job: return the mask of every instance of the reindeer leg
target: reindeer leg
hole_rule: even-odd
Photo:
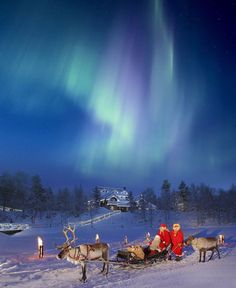
[[[109,270],[109,261],[104,261],[103,266],[103,268],[101,272],[102,273],[105,275],[107,275]],[[106,271],[105,273],[105,269],[106,267]]]
[[[105,273],[102,273],[107,276],[108,275],[109,265],[109,261],[106,260],[104,263],[103,268],[103,272],[105,272]],[[105,271],[105,266],[106,268],[106,272]]]
[[[109,261],[108,259],[106,263],[107,267],[106,275],[108,275],[109,269]]]
[[[216,250],[218,254],[218,258],[220,259],[220,254],[219,249],[220,248],[216,247]]]
[[[103,267],[100,273],[103,273],[105,269],[105,262],[103,262]]]
[[[214,249],[212,249],[212,252],[210,257],[208,261],[210,261],[212,258],[214,253]]]
[[[107,268],[106,271],[105,275],[109,274],[108,273],[109,267],[109,256],[108,252],[104,253],[102,256],[104,261],[103,265],[103,269],[102,269],[101,273],[104,273],[105,269],[105,266]]]
[[[199,251],[199,262],[201,262],[202,255],[202,251],[200,249]]]
[[[80,279],[82,283],[83,281],[85,283],[87,278],[86,275],[86,264],[83,260],[81,263],[82,271],[82,278]]]
[[[203,254],[203,262],[205,262],[206,255],[206,251],[204,251]]]

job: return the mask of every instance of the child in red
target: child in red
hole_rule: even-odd
[[[180,228],[180,224],[175,224],[173,225],[173,229],[170,233],[172,244],[172,251],[176,256],[176,261],[181,260],[182,254],[183,245],[184,241],[184,237],[183,233]]]
[[[171,239],[169,230],[167,228],[166,224],[161,224],[159,228],[159,230],[157,234],[158,235],[160,236],[160,241],[161,239],[160,245],[159,245],[161,250],[162,250],[166,249],[171,242]]]

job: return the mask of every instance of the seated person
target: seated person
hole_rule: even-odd
[[[150,242],[149,246],[148,246],[145,248],[144,249],[145,256],[151,256],[157,253],[157,252],[161,252],[160,244],[161,240],[159,235],[156,235],[153,240],[153,241]]]
[[[161,224],[159,228],[159,230],[156,234],[160,236],[161,243],[160,244],[161,251],[162,250],[168,249],[167,248],[171,243],[171,239],[169,230],[167,228],[166,224]]]

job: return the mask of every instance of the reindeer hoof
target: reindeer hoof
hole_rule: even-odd
[[[86,283],[87,281],[87,279],[85,279],[81,278],[80,280],[82,283]]]

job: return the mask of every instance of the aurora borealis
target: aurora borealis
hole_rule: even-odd
[[[139,189],[149,186],[158,187],[166,177],[175,185],[183,179],[187,182],[204,182],[218,186],[225,186],[235,182],[236,162],[236,140],[235,53],[236,39],[234,30],[236,1],[220,2],[211,0],[205,1],[168,1],[162,0],[112,1],[106,0],[70,1],[47,1],[13,0],[0,2],[0,90],[0,172],[22,170],[39,174],[52,186],[77,184],[132,187]]]

